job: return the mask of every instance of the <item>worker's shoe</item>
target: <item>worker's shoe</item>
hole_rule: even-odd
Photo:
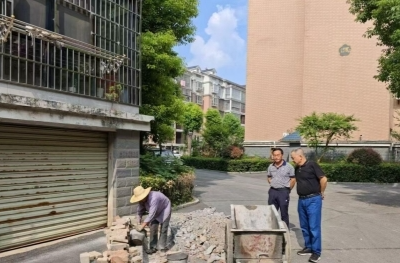
[[[313,253],[309,259],[309,262],[318,262],[320,259],[320,255],[319,255],[315,253]]]
[[[312,255],[312,253],[311,249],[307,248],[304,248],[296,253],[301,256],[307,256]]]

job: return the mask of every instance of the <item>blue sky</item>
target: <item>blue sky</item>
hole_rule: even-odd
[[[224,78],[240,84],[245,84],[246,78],[246,59],[247,37],[247,0],[200,0],[199,11],[199,16],[193,20],[197,28],[196,39],[193,43],[184,46],[180,46],[175,49],[184,60],[187,66],[192,66],[199,65],[202,69],[207,68],[215,68],[217,71],[217,75]]]

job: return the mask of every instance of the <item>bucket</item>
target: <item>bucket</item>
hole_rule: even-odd
[[[168,263],[187,263],[188,257],[188,255],[184,253],[174,253],[176,254],[171,254],[167,256]]]
[[[131,244],[135,246],[139,246],[143,245],[144,237],[145,239],[145,234],[144,232],[140,232],[134,229],[130,231],[130,240]]]

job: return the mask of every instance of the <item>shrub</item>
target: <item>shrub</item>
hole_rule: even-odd
[[[233,159],[240,159],[243,155],[243,149],[239,148],[241,147],[235,146],[231,146],[230,149],[230,158]]]
[[[378,153],[374,150],[371,148],[359,148],[361,149],[356,149],[350,153],[348,157],[347,158],[347,162],[352,163],[358,164],[366,166],[371,166],[378,165],[382,163],[382,158],[379,153]]]
[[[173,206],[179,205],[187,202],[192,201],[193,197],[192,197],[194,185],[195,176],[193,171],[182,174],[178,176],[173,180],[169,180],[160,176],[151,175],[141,176],[140,179],[140,183],[144,188],[151,187],[155,191],[159,191],[163,193],[170,199]]]
[[[171,201],[172,205],[177,205],[188,202],[192,200],[192,193],[194,186],[194,182],[195,176],[192,168],[183,164],[178,158],[170,163],[165,162],[165,159],[161,157],[156,157],[152,155],[142,155],[140,159],[140,184],[144,187],[152,187],[152,190],[160,191],[166,195]]]
[[[268,166],[272,162],[268,159],[264,158],[249,158],[233,160],[220,158],[195,157],[182,157],[183,162],[187,165],[199,169],[204,169],[234,172],[262,171],[266,171]]]
[[[396,183],[400,182],[400,164],[387,163],[371,166],[367,166],[356,164],[350,163],[346,163],[326,164],[322,163],[320,165],[322,169],[328,178],[328,181],[341,182],[363,182],[386,183]]]

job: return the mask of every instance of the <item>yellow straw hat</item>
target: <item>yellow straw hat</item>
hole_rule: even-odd
[[[133,191],[133,195],[130,200],[131,203],[135,203],[140,201],[147,197],[150,191],[151,191],[151,187],[145,189],[141,186],[137,186]]]

